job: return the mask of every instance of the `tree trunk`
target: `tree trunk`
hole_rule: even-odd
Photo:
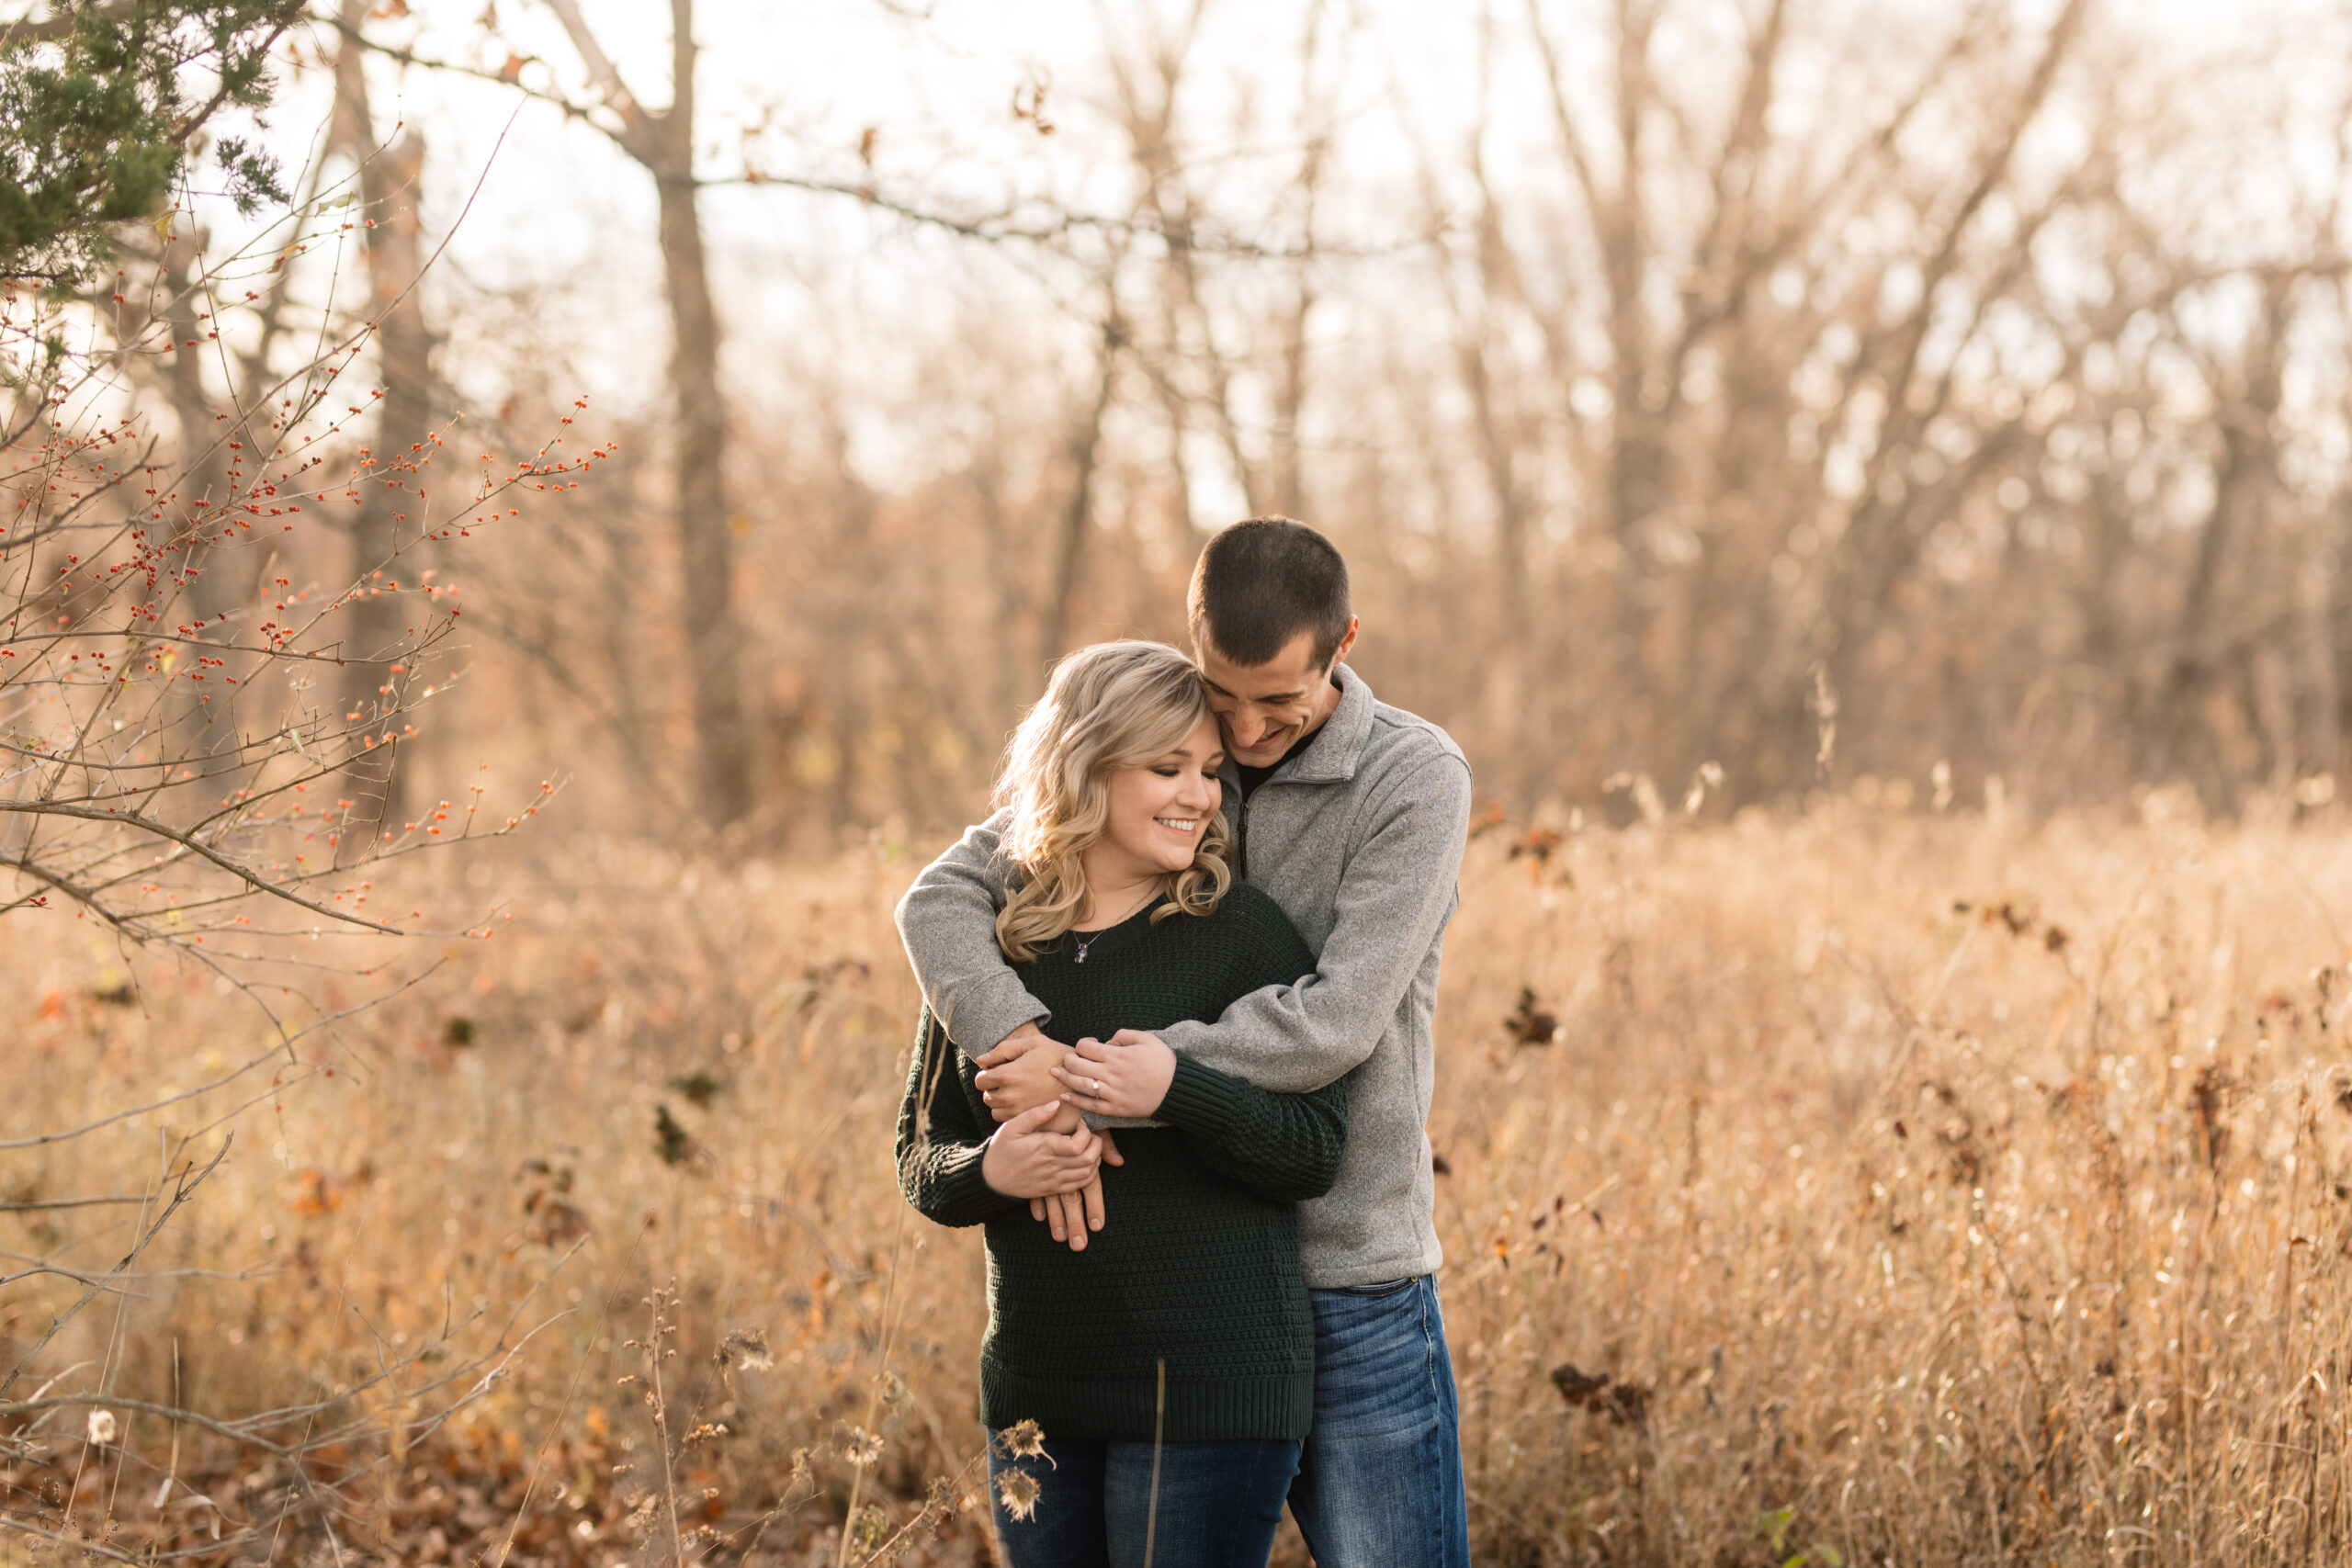
[[[752,792],[751,742],[741,686],[743,642],[732,605],[732,525],[725,493],[726,416],[718,385],[718,330],[697,209],[694,157],[695,62],[693,0],[673,0],[673,105],[662,113],[650,112],[635,96],[585,21],[576,0],[548,0],[605,105],[623,122],[614,140],[656,180],[660,234],[673,334],[670,378],[677,423],[674,454],[681,598],[695,737],[693,791],[698,812],[710,827],[725,828],[748,815]]]
[[[232,511],[236,482],[230,475],[229,452],[201,372],[209,329],[199,321],[198,278],[208,235],[201,230],[174,236],[165,243],[162,285],[168,300],[164,317],[173,336],[165,370],[169,399],[181,431],[180,451],[188,457],[207,454],[186,468],[179,486],[179,518],[168,540],[158,541],[165,570],[187,580],[177,592],[178,612],[170,618],[213,630],[237,598],[230,576],[239,552],[211,550]],[[197,687],[188,686],[173,722],[169,743],[192,761],[235,750],[235,734],[225,707],[203,701]],[[159,587],[158,597],[174,597],[169,587]]]
[[[2324,690],[2333,705],[2326,729],[2332,743],[2320,763],[2329,771],[2342,773],[2352,762],[2344,750],[2346,739],[2352,738],[2352,570],[2346,570],[2352,557],[2352,499],[2339,499],[2330,515],[2335,564],[2329,575],[2319,630],[2332,671]],[[2352,799],[2352,777],[2344,784],[2346,799]]]
[[[1478,465],[1486,479],[1494,514],[1494,600],[1500,620],[1485,641],[1491,651],[1486,668],[1485,700],[1499,728],[1519,728],[1500,792],[1514,807],[1529,810],[1541,802],[1552,768],[1548,685],[1562,673],[1537,662],[1538,635],[1530,608],[1529,509],[1517,462],[1522,438],[1510,412],[1503,409],[1489,355],[1500,301],[1512,295],[1515,270],[1481,153],[1484,126],[1471,138],[1470,174],[1479,198],[1475,251],[1475,299],[1469,284],[1453,289],[1457,374],[1470,401]]]
[[[1544,25],[1538,0],[1528,0],[1530,21],[1545,73],[1557,135],[1584,205],[1600,261],[1611,362],[1610,434],[1602,479],[1613,603],[1606,660],[1610,683],[1620,695],[1609,755],[1616,766],[1643,764],[1653,741],[1646,698],[1653,585],[1647,577],[1645,536],[1650,519],[1668,499],[1664,387],[1654,362],[1654,333],[1642,287],[1650,265],[1647,208],[1645,199],[1645,129],[1655,96],[1648,55],[1657,11],[1653,0],[1617,0],[1614,7],[1616,179],[1606,181],[1574,119],[1566,80]]]
[[[426,146],[413,126],[382,149],[377,148],[357,30],[367,15],[366,0],[343,0],[341,18],[346,40],[337,61],[337,95],[332,131],[333,149],[357,161],[362,209],[373,226],[365,230],[368,313],[374,324],[382,396],[370,456],[375,460],[352,526],[352,574],[358,594],[346,608],[345,707],[367,722],[393,709],[396,687],[417,675],[413,668],[394,671],[410,626],[400,598],[386,587],[401,574],[394,558],[406,533],[413,538],[424,524],[423,479],[415,459],[431,432],[431,338],[416,283],[425,261],[418,198]],[[368,751],[354,818],[379,823],[396,820],[402,809],[398,733]]]
[[[1124,329],[1114,300],[1107,306],[1102,332],[1097,389],[1087,417],[1071,440],[1072,488],[1057,548],[1054,578],[1047,590],[1040,637],[1041,663],[1049,664],[1059,657],[1067,646],[1072,604],[1081,572],[1085,538],[1091,516],[1091,497],[1105,418],[1115,391],[1118,357],[1124,339]]]
[[[2275,273],[2265,280],[2263,313],[2247,344],[2243,395],[2217,411],[2222,450],[2214,476],[2214,496],[2175,622],[2169,656],[2156,703],[2147,772],[2157,778],[2188,765],[2200,794],[2211,803],[2226,807],[2231,787],[2202,705],[2222,683],[2235,637],[2221,598],[2224,567],[2259,525],[2276,460],[2272,426],[2283,399],[2283,367],[2293,278]]]
[[[740,820],[750,810],[750,753],[740,684],[741,647],[731,602],[732,541],[723,477],[727,432],[718,383],[718,331],[696,208],[693,167],[693,0],[673,0],[673,107],[657,121],[660,234],[673,328],[671,372],[678,423],[675,446],[677,524],[695,746],[694,794],[706,822],[719,829]]]

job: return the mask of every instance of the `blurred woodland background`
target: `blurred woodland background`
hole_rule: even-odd
[[[1833,713],[1838,777],[1883,779],[1899,798],[1977,797],[1985,777],[2046,805],[2182,780],[2217,811],[2330,787],[2352,702],[2352,591],[2340,566],[2352,466],[2344,236],[2346,26],[2324,8],[2262,7],[2193,28],[2162,7],[1777,0],[1453,7],[1099,6],[999,37],[993,18],[844,6],[802,42],[842,50],[818,103],[794,104],[743,41],[793,37],[707,6],[635,9],[354,4],[291,28],[271,134],[294,181],[356,179],[372,230],[312,236],[253,299],[212,301],[248,377],[399,295],[354,370],[386,395],[346,439],[527,454],[582,392],[618,456],[599,480],[444,558],[481,593],[469,636],[436,657],[466,679],[400,764],[423,793],[494,752],[536,774],[554,756],[585,786],[584,818],[665,829],[740,825],[764,842],[849,825],[962,821],[1052,656],[1105,634],[1182,637],[1181,582],[1205,529],[1269,510],[1314,522],[1348,551],[1368,629],[1359,663],[1379,691],[1452,729],[1498,801],[1590,805],[1639,774],[1669,798],[1713,761],[1729,807],[1812,788]],[[122,394],[197,432],[232,407],[236,365],[207,351],[129,357]],[[131,285],[201,278],[236,251],[236,219],[198,198],[175,240],[125,248]],[[362,510],[358,554],[380,553],[400,527],[386,506]]]
[[[2313,0],[2217,7],[2177,0],[842,0],[796,8],[700,0],[55,0],[0,13],[0,1047],[18,1091],[0,1112],[0,1561],[759,1562],[987,1561],[969,1385],[981,1284],[975,1240],[910,1224],[885,1156],[915,998],[886,914],[930,847],[979,810],[1003,738],[1060,651],[1107,635],[1182,638],[1182,584],[1208,530],[1272,511],[1325,529],[1352,563],[1368,681],[1462,741],[1483,791],[1439,1024],[1440,1216],[1481,1562],[2324,1562],[2352,1547],[2352,880],[2336,781],[2352,762],[2352,11]]]
[[[653,797],[695,803],[709,821],[952,822],[967,815],[1007,727],[1063,648],[1119,631],[1179,637],[1180,585],[1203,530],[1265,510],[1312,520],[1349,552],[1371,632],[1360,662],[1380,690],[1454,731],[1488,790],[1515,807],[1597,798],[1611,777],[1646,773],[1668,795],[1713,761],[1731,803],[1784,798],[1814,784],[1825,707],[1834,704],[1847,771],[1973,796],[1988,773],[2046,803],[2178,778],[2225,811],[2343,765],[2352,595],[2339,569],[2347,477],[2342,40],[2315,22],[2254,21],[2233,51],[2136,7],[1640,4],[1612,6],[1454,8],[1441,19],[1453,97],[1415,89],[1414,39],[1339,3],[1220,16],[1212,6],[1103,8],[1086,72],[1012,90],[1012,112],[1085,172],[1070,196],[975,207],[893,161],[888,124],[813,163],[835,183],[948,221],[866,218],[899,281],[864,288],[865,257],[802,264],[830,322],[765,329],[741,286],[707,292],[675,211],[662,215],[676,403],[636,411],[620,440],[628,472],[504,547],[531,562],[491,623],[539,683],[521,706],[570,716]],[[569,388],[551,344],[513,343],[517,383]]]

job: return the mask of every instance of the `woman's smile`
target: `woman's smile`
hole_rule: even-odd
[[[1114,891],[1190,868],[1206,839],[1222,795],[1218,773],[1225,759],[1222,740],[1214,717],[1204,713],[1189,736],[1168,753],[1144,763],[1110,770],[1104,826],[1101,837],[1083,852],[1088,879],[1095,892]],[[1089,916],[1107,918],[1120,898],[1112,897],[1102,907],[1089,906]]]

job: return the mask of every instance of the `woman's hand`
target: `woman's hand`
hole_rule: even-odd
[[[983,1157],[982,1175],[989,1188],[1006,1197],[1031,1200],[1052,1199],[1080,1191],[1096,1179],[1102,1156],[1101,1138],[1082,1123],[1072,1133],[1055,1133],[1047,1124],[1065,1108],[1057,1100],[1032,1108],[1001,1125],[989,1139]]]
[[[1091,1038],[1081,1040],[1064,1060],[1051,1067],[1052,1076],[1063,1088],[1067,1100],[1083,1111],[1112,1117],[1148,1118],[1155,1114],[1166,1098],[1175,1069],[1174,1052],[1155,1035],[1134,1030],[1120,1030],[1108,1043]]]
[[[1106,1215],[1100,1172],[1079,1191],[1029,1200],[1032,1219],[1049,1224],[1055,1240],[1068,1243],[1073,1250],[1083,1250],[1088,1232],[1102,1230]],[[1114,1166],[1124,1166],[1124,1158],[1109,1129],[1097,1130],[1102,1163]],[[1064,1106],[1077,1125],[1085,1125],[1074,1109]],[[1048,1122],[1057,1131],[1066,1130]]]

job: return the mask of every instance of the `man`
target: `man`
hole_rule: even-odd
[[[1317,1319],[1316,1415],[1289,1503],[1320,1568],[1455,1568],[1469,1562],[1455,1394],[1434,1276],[1443,1258],[1433,1224],[1434,1173],[1425,1130],[1435,1073],[1430,1015],[1470,815],[1471,778],[1461,751],[1436,726],[1381,704],[1344,661],[1358,634],[1343,558],[1318,533],[1289,519],[1265,518],[1229,526],[1205,547],[1192,580],[1187,610],[1196,657],[1227,741],[1223,807],[1235,830],[1235,872],[1273,897],[1319,957],[1315,975],[1244,998],[1217,1021],[1071,1045],[1050,1039],[1047,1011],[1024,991],[996,947],[993,921],[1003,887],[996,820],[975,828],[921,875],[898,908],[898,923],[921,984],[950,1038],[980,1054],[980,1082],[1000,1122],[1060,1095],[1090,1113],[1149,1112],[1158,1099],[1127,1065],[1158,1042],[1273,1091],[1304,1092],[1349,1076],[1351,1132],[1334,1190],[1300,1207],[1301,1258]],[[1074,1247],[1104,1224],[1098,1186],[1051,1221]]]

